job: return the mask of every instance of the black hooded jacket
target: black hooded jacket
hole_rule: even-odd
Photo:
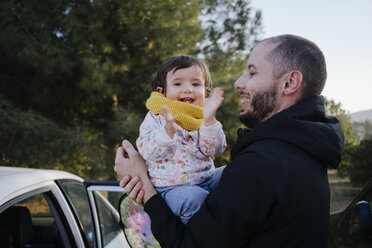
[[[341,159],[344,138],[341,125],[335,117],[325,117],[323,98],[319,96],[312,96],[275,115],[258,125],[251,131],[240,129],[238,133],[238,138],[232,150],[232,162],[228,164],[223,173],[220,182],[215,191],[210,194],[200,209],[189,221],[186,226],[181,223],[178,217],[174,216],[158,193],[145,204],[145,211],[149,213],[152,220],[152,231],[162,247],[314,247],[318,248],[327,247],[329,207],[330,198],[327,171],[327,166],[337,167]]]

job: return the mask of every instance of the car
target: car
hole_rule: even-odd
[[[372,247],[372,215],[371,211],[372,199],[372,177],[369,181],[356,196],[347,207],[342,210],[330,213],[330,220],[329,237],[328,248],[349,248],[354,247],[363,248]]]
[[[81,247],[98,248],[103,247],[108,248],[115,247],[160,247],[150,230],[150,219],[141,206],[129,199],[117,181],[87,181],[76,175],[64,171],[0,166],[0,247]]]

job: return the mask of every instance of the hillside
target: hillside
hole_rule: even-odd
[[[372,120],[372,109],[368,109],[370,110],[367,110],[356,112],[350,114],[352,123],[357,122],[365,122],[367,120]]]
[[[350,114],[352,125],[358,140],[359,142],[367,137],[372,137],[372,109],[369,110],[361,111],[353,113]]]

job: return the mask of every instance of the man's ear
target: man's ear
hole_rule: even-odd
[[[286,95],[290,95],[300,91],[303,77],[301,72],[297,70],[292,70],[294,71],[289,72],[285,75],[283,87],[282,92]]]

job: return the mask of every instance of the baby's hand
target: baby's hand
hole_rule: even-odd
[[[168,107],[164,106],[162,107],[163,113],[163,115],[166,121],[166,123],[165,128],[168,135],[172,140],[176,131],[175,121],[177,117],[178,116],[172,116],[172,115]]]
[[[211,93],[208,99],[207,97],[206,100],[203,111],[204,125],[208,126],[211,125],[215,124],[216,122],[215,116],[218,108],[219,108],[222,103],[224,98],[223,97],[224,91],[220,88],[215,88]]]

